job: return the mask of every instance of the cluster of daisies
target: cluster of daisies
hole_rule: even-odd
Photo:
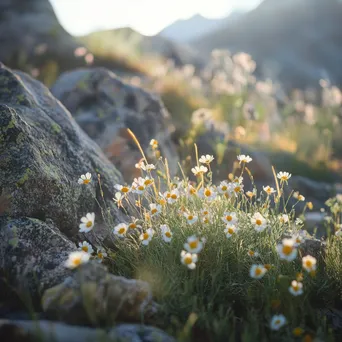
[[[134,203],[140,210],[141,220],[131,216],[130,222],[123,222],[115,226],[112,231],[115,236],[122,239],[128,236],[136,236],[142,246],[148,246],[155,236],[160,236],[164,243],[171,243],[173,236],[173,232],[167,224],[157,225],[154,219],[163,214],[167,213],[168,208],[179,201],[180,207],[178,213],[187,225],[203,225],[213,223],[214,215],[210,207],[215,207],[215,199],[234,199],[244,197],[250,201],[258,195],[256,190],[244,192],[242,172],[239,177],[233,177],[228,181],[222,181],[216,186],[204,181],[205,175],[210,169],[210,164],[215,158],[210,155],[203,155],[198,160],[198,164],[190,170],[199,180],[198,184],[183,180],[176,179],[169,183],[169,190],[162,193],[157,190],[152,173],[156,168],[155,164],[150,164],[144,159],[135,165],[142,173],[141,177],[135,178],[131,185],[115,184],[116,193],[114,200],[119,207],[124,205],[124,201],[131,205],[132,193],[139,198]],[[252,227],[256,232],[260,233],[277,224],[290,226],[290,217],[286,214],[281,214],[276,217],[270,216],[266,211],[245,214],[241,211],[226,211],[218,218],[223,226],[222,231],[227,240],[238,234],[241,227]],[[180,252],[180,262],[190,270],[194,270],[199,259],[199,254],[205,246],[206,238],[195,235],[187,237]],[[92,246],[87,241],[79,242],[79,250],[71,254],[65,265],[70,268],[75,268],[93,258],[101,262],[107,255],[103,247],[97,247],[95,253]],[[298,253],[297,248],[305,240],[306,234],[301,230],[297,235],[283,240],[276,248],[280,259],[289,262],[296,260]],[[287,172],[280,172],[276,175],[281,187],[277,186],[277,190],[269,185],[263,187],[264,193],[268,200],[273,196],[276,202],[276,197],[282,194],[283,187],[292,176]],[[79,227],[79,232],[87,234],[94,228],[95,213],[89,213],[82,217]],[[261,280],[267,273],[273,265],[252,264],[249,273],[250,277]],[[294,296],[300,296],[304,293],[302,277],[298,277],[290,283],[289,292]],[[316,272],[316,259],[308,255],[302,258],[302,268],[312,275]],[[201,198],[203,206],[199,212],[192,212],[182,205],[192,199]],[[286,323],[286,318],[282,315],[275,315],[271,320],[270,325],[271,329],[278,330]],[[253,160],[249,155],[240,155],[236,157],[243,168]],[[78,184],[85,185],[91,183],[91,173],[79,176]],[[299,201],[304,201],[305,197],[296,192],[292,196]],[[259,257],[259,252],[250,250],[248,253],[250,257]],[[154,150],[158,148],[158,142],[153,139],[150,144]],[[148,207],[142,205],[142,197],[149,201]],[[298,218],[294,225],[299,226],[304,223]]]

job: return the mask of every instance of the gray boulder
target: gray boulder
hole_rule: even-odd
[[[153,161],[154,156],[149,145],[151,138],[157,139],[159,143],[161,154],[168,159],[171,174],[175,174],[178,168],[178,155],[170,136],[174,129],[167,111],[158,97],[139,88],[124,83],[110,71],[102,68],[97,68],[90,70],[82,69],[62,74],[50,90],[70,111],[79,125],[85,130],[88,135],[98,143],[108,157],[118,168],[124,176],[125,180],[132,181],[133,177],[141,174],[134,166],[141,158],[141,154],[130,136],[127,132],[127,128],[131,129],[138,139],[143,149]]]
[[[49,288],[63,281],[70,273],[68,269],[64,267],[64,263],[67,259],[69,253],[75,250],[75,245],[65,237],[51,221],[43,222],[37,219],[31,218],[23,218],[13,219],[4,216],[0,218],[0,268],[2,276],[0,282],[0,301],[9,303],[17,294],[21,299],[25,298],[30,301],[24,305],[28,305],[31,302],[37,302],[44,291]]]
[[[95,262],[91,262],[82,266],[62,283],[46,291],[43,296],[42,301],[43,310],[50,319],[56,319],[71,324],[91,324],[95,326],[107,326],[119,322],[139,322],[142,320],[147,321],[154,316],[157,310],[156,304],[152,300],[152,294],[150,286],[145,282],[137,280],[130,280],[123,277],[113,275],[108,273],[105,267]]]
[[[7,197],[9,202],[8,207],[3,209],[6,214],[15,218],[24,217],[36,218],[42,221],[51,219],[58,229],[68,237],[77,240],[79,219],[88,212],[96,212],[95,229],[100,235],[101,219],[101,211],[97,204],[95,198],[110,210],[113,216],[118,217],[122,215],[114,205],[112,200],[114,193],[114,184],[122,181],[121,175],[103,154],[100,149],[80,128],[73,119],[68,111],[54,98],[46,87],[23,73],[12,71],[0,64],[0,187],[3,197]],[[77,181],[80,175],[90,171],[94,180],[88,185],[79,185]],[[103,195],[102,197],[96,174],[101,174]],[[103,230],[102,235],[107,233]]]
[[[118,325],[108,331],[79,326],[71,326],[61,323],[49,321],[22,321],[0,320],[0,337],[1,341],[23,342],[31,342],[35,341],[48,342],[52,341],[57,342],[80,342],[78,341],[91,342],[173,342],[175,340],[159,329],[154,327],[130,324],[124,324]]]

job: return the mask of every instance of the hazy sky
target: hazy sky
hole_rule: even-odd
[[[80,35],[88,33],[95,30],[104,29],[110,29],[116,27],[130,26],[144,34],[149,35],[155,34],[174,21],[178,19],[184,19],[198,13],[208,17],[222,17],[226,15],[234,9],[250,9],[258,4],[261,0],[50,0],[55,10],[60,21],[66,30],[75,35]]]

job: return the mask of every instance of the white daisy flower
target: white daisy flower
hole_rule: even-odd
[[[94,226],[95,214],[93,213],[87,213],[86,216],[81,218],[81,223],[79,226],[80,229],[79,232],[83,232],[86,233],[92,230]]]
[[[129,186],[125,185],[116,184],[115,186],[114,186],[116,190],[120,191],[120,192],[125,194],[129,192],[131,191],[129,190],[131,190]]]
[[[267,193],[268,196],[271,195],[277,191],[272,187],[268,186],[264,187],[263,186],[263,190]]]
[[[181,254],[181,262],[190,269],[192,270],[196,268],[196,264],[198,260],[198,258],[197,254],[195,254],[187,253],[186,251],[182,251]]]
[[[292,295],[297,296],[302,295],[303,293],[303,284],[300,282],[296,282],[298,281],[294,280],[291,282],[291,286],[289,287],[289,291]]]
[[[157,149],[158,147],[158,141],[155,139],[151,139],[150,144],[150,145],[152,148],[153,149]]]
[[[196,188],[189,184],[187,188],[187,195],[189,196],[193,196],[197,194],[197,192]]]
[[[297,250],[295,247],[295,241],[292,239],[284,239],[283,238],[282,243],[277,246],[277,250],[281,259],[289,261],[293,261],[297,256]]]
[[[234,193],[236,196],[240,193],[243,192],[244,185],[243,184],[239,182],[234,182],[234,181],[230,183],[229,184],[229,191],[230,193]]]
[[[150,228],[145,231],[147,232],[142,233],[139,238],[140,239],[142,244],[147,246],[149,244],[153,237],[155,233],[155,231],[151,228]]]
[[[102,263],[102,261],[103,261],[106,256],[107,258],[107,254],[104,248],[102,247],[97,247],[97,252],[95,258],[95,259],[97,262]]]
[[[246,253],[251,257],[258,257],[259,255],[260,254],[256,251],[250,250]]]
[[[267,226],[267,220],[258,212],[254,214],[251,219],[251,223],[253,224],[256,231],[261,232],[265,230]]]
[[[198,216],[196,216],[192,214],[187,213],[183,213],[183,214],[185,217],[188,223],[189,224],[191,225],[197,222],[198,220]]]
[[[299,201],[305,201],[305,197],[302,195],[297,191],[293,193],[293,197]]]
[[[237,215],[235,212],[224,212],[224,214],[222,218],[221,218],[224,223],[228,224],[233,225],[237,224],[238,220]]]
[[[210,214],[210,213],[209,209],[205,208],[201,210],[201,215],[205,216],[209,216]]]
[[[78,184],[89,184],[91,181],[92,176],[91,173],[88,172],[84,175],[83,173],[78,180]]]
[[[132,188],[134,193],[136,193],[140,195],[144,193],[146,189],[146,184],[145,186],[144,179],[140,177],[137,180],[136,178],[132,184]]]
[[[200,198],[204,198],[210,200],[214,200],[216,198],[217,194],[214,188],[212,187],[208,187],[204,188],[201,188],[198,193],[198,195]]]
[[[165,224],[163,225],[161,225],[160,228],[162,233],[162,237],[164,241],[168,243],[169,241],[170,243],[172,239],[172,235],[173,235],[169,227]]]
[[[229,238],[238,232],[238,228],[234,225],[231,225],[229,224],[225,227],[224,232],[225,233],[227,238]]]
[[[196,166],[190,170],[194,173],[195,176],[198,176],[207,172],[208,170],[208,168],[202,165],[200,166]]]
[[[264,266],[265,265],[259,264],[260,265],[255,264],[251,266],[250,271],[250,277],[254,278],[255,279],[260,279],[266,274],[267,270]]]
[[[133,217],[132,218],[132,219],[131,223],[129,223],[127,228],[133,230],[141,228],[142,227],[138,224],[137,224],[139,220],[137,218]]]
[[[79,251],[83,251],[89,254],[90,256],[93,252],[93,249],[91,243],[90,245],[87,241],[83,241],[78,244],[79,248],[78,249]]]
[[[176,189],[178,188],[174,189],[170,192],[168,192],[166,198],[169,204],[173,204],[174,203],[180,198],[180,194],[178,189]]]
[[[289,216],[286,214],[280,214],[278,218],[280,223],[285,224],[289,222]]]
[[[280,314],[281,315],[274,315],[271,320],[270,324],[270,328],[277,331],[278,330],[286,324],[286,319],[284,315]]]
[[[152,203],[149,205],[150,209],[151,217],[158,215],[161,211],[162,210],[162,206],[158,204]]]
[[[208,216],[204,216],[202,219],[202,221],[204,224],[208,224],[212,223],[212,220],[210,215],[206,215]]]
[[[219,187],[218,185],[218,189],[217,187],[219,193],[224,194],[228,192],[229,192],[230,188],[228,182],[224,181],[221,181]]]
[[[205,240],[205,239],[201,238],[203,239],[198,238],[196,235],[194,235],[187,238],[187,242],[184,244],[184,248],[190,253],[200,253],[203,248]]]
[[[302,266],[306,271],[310,273],[311,272],[316,271],[317,266],[317,262],[316,258],[313,257],[309,255],[308,255],[302,258]]]
[[[122,238],[125,237],[125,236],[127,232],[128,228],[126,223],[122,223],[118,224],[118,225],[114,227],[113,232],[116,235]]]
[[[286,182],[291,178],[291,174],[287,172],[278,172],[277,176],[278,180],[279,178],[281,183]]]
[[[256,189],[255,189],[251,192],[252,191],[247,191],[246,194],[251,200],[255,195],[256,197]]]
[[[210,164],[214,159],[215,158],[211,155],[207,155],[209,154],[205,155],[202,155],[200,159],[199,160],[200,163],[205,164]]]
[[[294,246],[297,247],[305,241],[305,237],[302,235],[298,234],[293,237],[294,242]]]
[[[243,163],[248,163],[252,161],[252,159],[249,155],[245,155],[241,154],[243,155],[238,155],[237,158],[240,164]]]
[[[151,171],[152,170],[156,169],[155,165],[153,164],[146,164],[142,163],[140,167],[143,170],[147,172]]]
[[[90,255],[87,253],[83,251],[76,251],[71,253],[70,253],[66,262],[65,263],[65,267],[66,267],[70,269],[74,269],[80,266],[80,265],[88,262],[90,258]]]

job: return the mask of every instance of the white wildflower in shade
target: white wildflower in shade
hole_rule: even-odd
[[[277,174],[277,178],[279,179],[281,183],[286,182],[291,178],[291,174],[287,172],[278,172]]]
[[[261,232],[265,230],[267,226],[267,220],[258,212],[251,217],[251,222],[254,227],[255,230],[259,232]]]
[[[200,163],[205,164],[210,164],[214,159],[215,158],[211,155],[207,155],[209,154],[205,155],[202,155],[200,159],[199,160]]]
[[[154,150],[158,148],[158,141],[155,139],[151,139],[150,144],[150,145]]]
[[[276,247],[281,260],[282,259],[288,261],[293,261],[297,256],[297,250],[295,246],[295,241],[292,239],[283,239],[281,244],[280,244]]]
[[[91,255],[93,253],[93,249],[91,243],[90,245],[87,241],[83,241],[78,244],[79,248],[78,249],[79,251],[83,251]]]
[[[191,170],[195,176],[199,176],[207,172],[208,170],[208,168],[202,165],[200,166],[196,166],[193,168]]]
[[[135,164],[135,168],[140,169],[141,169],[141,166],[144,165],[144,159],[142,159],[137,163]]]
[[[171,231],[168,225],[165,224],[160,226],[161,231],[163,240],[168,243],[171,242],[173,233]]]
[[[241,184],[243,183],[243,177],[241,176],[239,177],[235,177],[232,181],[232,183],[236,183]]]
[[[225,227],[224,232],[225,233],[227,238],[230,238],[231,237],[238,232],[238,228],[234,225],[231,225],[229,224]]]
[[[123,203],[122,202],[125,197],[126,196],[121,193],[122,192],[117,192],[116,191],[115,196],[113,199],[115,203],[116,203],[118,207],[123,207]]]
[[[202,188],[198,191],[198,195],[201,199],[202,198],[209,200],[214,200],[216,198],[217,194],[217,193],[213,187],[208,187],[204,188]]]
[[[237,196],[239,193],[243,192],[244,185],[242,183],[236,182],[235,183],[234,181],[229,184],[230,190],[229,192],[233,193]]]
[[[142,163],[140,168],[145,171],[148,172],[157,168],[155,166],[154,164],[146,164]]]
[[[317,266],[317,262],[316,258],[313,257],[309,255],[308,255],[302,258],[302,266],[308,273],[316,271]]]
[[[229,190],[229,184],[225,181],[221,181],[219,187],[218,185],[217,189],[220,194],[224,194],[228,192],[229,192],[230,188]]]
[[[258,257],[259,255],[260,254],[256,251],[250,250],[246,253],[251,257]]]
[[[240,164],[243,163],[248,163],[252,161],[252,158],[248,155],[238,155],[237,158]]]
[[[289,216],[286,214],[282,214],[278,216],[278,219],[281,224],[285,224],[289,222]]]
[[[181,254],[181,262],[190,269],[192,270],[196,268],[196,264],[198,260],[198,258],[197,254],[195,254],[187,253],[186,251],[182,251]]]
[[[128,227],[126,223],[122,223],[118,224],[118,225],[114,227],[113,231],[114,235],[116,235],[120,237],[121,238],[125,237],[128,229]]]
[[[152,203],[148,206],[150,207],[150,211],[151,217],[158,215],[161,211],[162,210],[162,206],[158,204]]]
[[[201,215],[205,216],[209,216],[211,214],[208,208],[205,208],[201,210]]]
[[[117,184],[114,187],[114,188],[122,193],[126,194],[126,193],[130,192],[131,188],[127,185],[123,185]]]
[[[81,218],[81,223],[79,226],[80,229],[79,232],[83,232],[86,233],[92,230],[94,226],[95,217],[95,213],[87,213],[86,216]]]
[[[128,224],[127,228],[133,230],[141,228],[141,227],[138,223],[139,220],[137,218],[133,217],[132,216],[132,221]]]
[[[305,237],[303,235],[299,234],[298,234],[294,236],[293,235],[294,245],[296,247],[297,247],[305,241]]]
[[[198,220],[198,216],[188,213],[184,212],[186,213],[183,213],[183,214],[186,219],[188,223],[189,224],[191,225],[197,222]]]
[[[143,184],[147,187],[151,186],[154,182],[155,181],[151,178],[147,177],[143,178],[142,177]]]
[[[291,286],[289,288],[289,292],[294,296],[298,296],[303,294],[303,284],[300,282],[296,282],[298,281],[294,280],[291,282]]]
[[[180,197],[180,194],[178,189],[176,189],[178,188],[174,189],[170,192],[167,192],[165,198],[166,198],[168,203],[171,204],[175,203]],[[165,193],[164,194],[165,196]]]
[[[255,264],[251,266],[249,274],[251,275],[249,276],[255,279],[260,279],[266,274],[267,270],[264,266],[265,265],[259,264]]]
[[[155,231],[151,228],[149,228],[139,236],[139,240],[140,239],[142,244],[147,246],[149,244],[153,237],[155,233]]]
[[[92,176],[91,173],[88,172],[84,175],[83,173],[78,180],[78,184],[89,184],[91,181]]]
[[[270,327],[271,329],[276,331],[283,327],[286,323],[286,319],[284,315],[280,314],[278,315],[274,315],[271,320],[270,325]]]
[[[268,186],[264,187],[263,186],[263,190],[267,193],[268,196],[271,195],[277,191],[272,187]]]
[[[249,191],[246,192],[246,194],[251,200],[255,195],[256,197],[256,192],[254,188],[253,192]]]
[[[196,188],[189,184],[187,188],[187,195],[189,196],[193,196],[197,194],[197,192]]]
[[[184,245],[185,250],[186,250],[190,253],[200,253],[203,248],[205,240],[204,238],[199,238],[195,235],[194,235],[187,238],[187,242]]]
[[[96,253],[95,260],[100,263],[102,263],[105,257],[107,257],[107,254],[104,248],[102,247],[97,247],[97,251]]]
[[[68,268],[70,269],[74,269],[80,266],[80,265],[88,262],[90,258],[90,254],[83,251],[76,251],[71,253],[70,253],[67,260],[64,265]]]
[[[222,219],[223,222],[227,224],[233,225],[237,224],[238,220],[237,215],[235,212],[224,212],[224,213],[221,219]]]
[[[132,186],[133,192],[140,195],[144,193],[146,189],[146,184],[145,186],[144,179],[140,177],[137,180],[136,178],[132,184]]]
[[[305,197],[302,195],[297,191],[298,192],[294,192],[293,195],[293,197],[299,201],[305,201]]]

